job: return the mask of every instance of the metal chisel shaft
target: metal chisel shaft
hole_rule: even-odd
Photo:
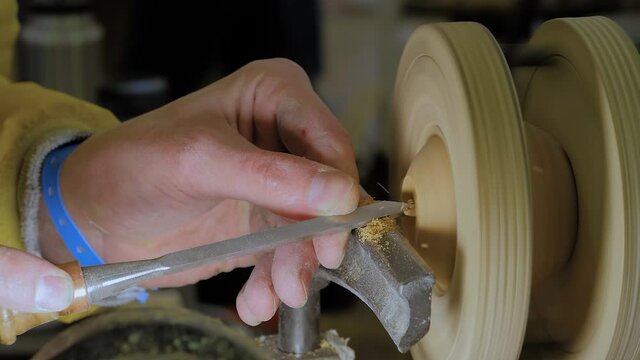
[[[102,265],[83,268],[83,274],[91,304],[114,296],[128,288],[151,278],[176,273],[232,258],[274,250],[277,247],[307,238],[314,235],[348,231],[364,225],[373,219],[381,217],[401,214],[406,208],[406,204],[400,202],[380,201],[361,207],[347,215],[320,217],[223,241],[173,253],[154,259]]]

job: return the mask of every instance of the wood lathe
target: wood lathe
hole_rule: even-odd
[[[415,200],[414,217],[403,219],[405,233],[437,277],[432,303],[430,332],[412,349],[413,359],[636,359],[640,357],[640,309],[638,305],[640,274],[640,57],[632,42],[614,22],[604,17],[554,19],[541,25],[523,48],[536,55],[536,63],[508,65],[497,42],[486,28],[476,23],[445,23],[422,26],[415,31],[405,47],[397,74],[394,105],[395,145],[393,185],[397,197]]]

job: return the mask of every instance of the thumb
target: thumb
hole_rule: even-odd
[[[289,154],[256,149],[245,153],[239,158],[229,157],[224,160],[225,164],[221,168],[225,169],[224,175],[218,174],[215,188],[227,194],[221,194],[226,197],[244,200],[269,209],[281,215],[293,217],[301,217],[321,215],[336,215],[349,213],[356,208],[359,196],[358,185],[354,178],[343,172],[333,168],[304,158]]]
[[[0,246],[0,307],[23,312],[50,312],[63,310],[70,305],[73,297],[73,284],[69,275],[54,265],[42,259],[19,250]]]

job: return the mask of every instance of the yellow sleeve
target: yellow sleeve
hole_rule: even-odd
[[[28,229],[34,230],[33,224],[25,226],[25,221],[33,223],[33,217],[25,216],[25,211],[37,216],[37,205],[32,203],[37,200],[38,173],[41,161],[47,150],[68,141],[116,126],[118,122],[111,113],[98,107],[58,92],[52,91],[30,83],[11,83],[14,44],[19,28],[17,17],[17,4],[15,0],[0,0],[0,245],[21,249],[25,249],[25,238],[37,243],[37,228],[30,237]],[[31,246],[32,252],[37,252],[37,244]]]
[[[44,144],[48,144],[53,147],[62,143],[116,126],[119,122],[109,111],[61,93],[46,89],[32,83],[0,83],[0,244],[24,250],[20,213],[27,186],[28,177],[27,164],[32,163],[33,153]]]
[[[39,179],[40,169],[44,158],[49,151],[58,146],[78,138],[83,138],[95,133],[117,126],[119,122],[109,111],[59,92],[53,91],[31,83],[0,84],[0,245],[21,249],[38,253],[37,234],[38,219]],[[68,323],[89,315],[97,309],[93,309],[87,312],[61,317],[60,320]]]
[[[15,0],[0,0],[0,245],[24,250],[26,245],[27,250],[38,254],[37,235],[37,216],[39,193],[39,177],[41,165],[45,155],[54,148],[64,143],[115,127],[119,122],[109,111],[59,92],[53,91],[31,83],[11,83],[11,77],[13,66],[13,47],[19,28],[17,17],[17,6]],[[65,323],[87,315],[94,310],[61,318]]]

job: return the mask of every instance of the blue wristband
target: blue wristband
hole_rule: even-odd
[[[45,158],[42,171],[42,192],[45,204],[48,210],[49,215],[63,241],[67,247],[81,266],[92,266],[106,264],[103,260],[91,246],[71,218],[65,207],[61,194],[59,181],[62,165],[67,156],[79,145],[74,143],[62,146],[50,152]],[[139,302],[143,303],[149,295],[145,291],[134,293]]]

